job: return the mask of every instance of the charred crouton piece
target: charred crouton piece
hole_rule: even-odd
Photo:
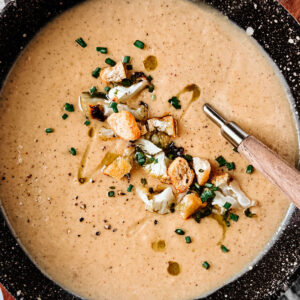
[[[124,139],[129,141],[133,141],[139,139],[141,135],[141,132],[134,117],[130,112],[126,111],[120,111],[122,112],[115,113],[108,117],[107,121],[113,131],[119,136]]]
[[[117,157],[112,163],[106,167],[103,173],[116,179],[120,179],[127,174],[130,173],[132,167],[130,163],[127,159],[122,157]]]
[[[172,183],[177,191],[181,193],[186,191],[192,183],[194,178],[194,173],[192,169],[190,168],[188,163],[185,159],[181,157],[177,157],[171,164],[168,169],[168,174]]]
[[[126,67],[122,62],[118,62],[115,66],[111,67],[107,67],[101,70],[100,75],[102,81],[107,84],[108,83],[117,83],[122,81],[122,79],[126,78],[127,74],[126,73]]]
[[[224,173],[217,175],[212,179],[212,183],[217,187],[224,186],[228,185],[229,181],[229,174],[227,173]]]
[[[185,195],[181,202],[176,206],[176,210],[179,211],[181,216],[185,219],[189,218],[192,214],[193,214],[200,208],[202,208],[206,206],[207,204],[207,202],[202,203],[202,202],[199,196],[195,193],[193,193]]]
[[[198,157],[193,157],[193,167],[196,174],[198,184],[200,185],[204,185],[206,183],[209,178],[209,177],[211,171],[211,167],[209,161],[205,159],[202,159]]]
[[[152,118],[147,121],[149,131],[154,131],[156,130],[160,132],[163,132],[169,135],[169,136],[176,137],[176,123],[175,119],[171,116],[164,116],[166,117],[158,118]]]
[[[102,122],[104,122],[105,121],[107,117],[105,116],[103,106],[97,104],[95,105],[89,105],[89,114],[92,119],[96,119]]]

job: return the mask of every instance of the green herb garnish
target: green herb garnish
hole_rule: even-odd
[[[115,192],[113,191],[109,191],[108,194],[109,197],[114,197],[115,196]]]
[[[238,151],[237,147],[235,147],[232,149],[233,151],[238,153]]]
[[[141,181],[142,185],[146,185],[147,183],[147,182],[146,178],[141,178]]]
[[[151,94],[154,90],[154,85],[149,85],[148,90]]]
[[[99,67],[98,67],[92,72],[92,76],[96,78],[98,78],[99,77],[101,68]]]
[[[228,210],[231,206],[232,204],[228,202],[226,202],[223,207]]]
[[[65,103],[64,109],[69,112],[74,112],[74,108],[73,104],[67,103]]]
[[[73,147],[71,147],[69,151],[74,157],[77,153],[76,149]]]
[[[205,171],[202,169],[197,170],[201,173],[203,173]]]
[[[109,106],[109,107],[113,109],[114,113],[118,113],[118,110],[117,105],[119,105],[115,102],[111,102]]]
[[[211,183],[205,183],[205,187],[210,188],[212,188],[214,185]]]
[[[244,212],[244,213],[246,216],[247,217],[251,218],[255,216],[256,216],[256,214],[251,212],[250,209],[251,208],[247,208]]]
[[[230,213],[229,218],[230,216],[230,219],[236,222],[238,221],[239,217],[239,216],[233,213]]]
[[[190,236],[185,236],[185,239],[186,243],[191,243],[192,241]]]
[[[130,184],[127,189],[127,192],[131,192],[134,186],[131,184]]]
[[[96,47],[96,51],[102,53],[103,54],[107,54],[107,48],[105,47]]]
[[[202,192],[201,197],[201,199],[202,203],[206,202],[210,199],[213,199],[215,197],[215,193],[212,191],[208,189],[206,189]]]
[[[109,92],[111,88],[108,86],[107,85],[104,89],[107,94]]]
[[[125,87],[130,87],[132,85],[132,81],[129,79],[126,78],[122,79],[122,85]]]
[[[98,92],[97,91],[97,88],[94,86],[92,86],[89,91],[89,92],[93,97],[94,93]]]
[[[62,115],[62,119],[64,120],[68,118],[68,113],[67,115],[66,113]]]
[[[202,264],[202,265],[205,269],[209,269],[210,268],[210,264],[207,262],[205,260]]]
[[[248,165],[246,169],[246,173],[250,174],[253,173],[254,169],[255,168],[251,165]]]
[[[146,160],[146,157],[144,153],[142,152],[136,152],[136,160],[138,164],[139,165],[141,166],[145,164]]]
[[[140,49],[144,49],[144,45],[145,46],[143,42],[139,40],[136,40],[133,45]]]
[[[226,166],[228,170],[234,170],[235,168],[235,163],[233,162],[229,163],[226,163]]]
[[[79,38],[75,40],[81,47],[85,48],[87,45],[85,41],[80,37],[81,38]]]
[[[221,250],[225,253],[229,252],[229,250],[226,246],[222,245],[221,246]]]
[[[126,64],[130,62],[131,57],[129,56],[124,56],[123,60],[123,64],[124,63]]]
[[[105,61],[105,63],[111,66],[115,66],[116,64],[116,62],[110,58],[106,58]]]
[[[220,156],[216,158],[216,160],[218,163],[220,167],[225,166],[227,162],[226,161],[223,156]]]
[[[168,100],[168,102],[176,109],[181,109],[180,99],[179,101],[178,97],[175,96]]]
[[[84,125],[89,126],[91,122],[89,121],[91,120],[86,119],[86,122],[85,120]]]
[[[51,133],[55,130],[52,128],[46,128],[45,131],[47,133]]]
[[[192,162],[193,161],[193,157],[191,155],[187,154],[183,157],[189,162]]]
[[[185,233],[183,230],[178,228],[178,229],[175,230],[175,234],[176,233],[179,235],[184,235]]]

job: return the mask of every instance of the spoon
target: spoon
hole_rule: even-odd
[[[237,148],[238,152],[244,156],[248,161],[279,189],[300,209],[300,172],[293,167],[265,145],[253,136],[249,135],[233,122],[227,122],[216,110],[206,103],[203,107],[204,111],[209,118],[221,128],[221,134],[233,145]]]

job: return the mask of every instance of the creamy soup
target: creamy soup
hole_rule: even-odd
[[[0,136],[1,201],[10,223],[17,237],[35,263],[50,277],[69,291],[88,299],[189,299],[202,296],[223,285],[240,272],[257,256],[272,238],[286,214],[289,201],[256,170],[250,174],[246,172],[248,164],[219,133],[219,129],[206,118],[201,107],[206,101],[219,109],[227,118],[236,122],[247,132],[256,136],[294,165],[298,154],[296,129],[285,91],[278,76],[269,61],[252,39],[216,11],[181,0],[95,0],[85,2],[71,9],[54,20],[41,30],[20,55],[6,81],[1,93]],[[98,165],[107,152],[122,153],[127,142],[119,138],[103,142],[91,130],[98,121],[88,124],[78,105],[78,95],[94,86],[102,92],[106,85],[90,74],[97,68],[106,68],[105,59],[109,57],[117,62],[125,56],[130,56],[133,68],[153,77],[154,92],[143,90],[131,104],[134,108],[141,101],[149,104],[149,117],[158,117],[169,114],[178,120],[178,136],[172,140],[190,155],[208,159],[214,170],[219,168],[216,158],[222,156],[229,162],[235,162],[235,170],[222,169],[235,179],[249,199],[256,202],[251,211],[257,216],[248,218],[241,207],[233,211],[240,219],[230,221],[230,227],[225,228],[213,214],[196,223],[193,217],[184,220],[178,212],[161,214],[148,211],[135,190],[141,185],[141,178],[146,178],[148,187],[155,188],[161,184],[160,180],[150,177],[142,168],[134,167],[130,178],[118,180],[104,174]],[[192,94],[187,92],[178,95],[182,109],[176,109],[167,101],[191,84],[196,85],[202,93],[188,106]],[[142,49],[132,45],[137,40],[142,41],[146,46]],[[87,47],[82,47],[74,41],[81,36]],[[96,47],[106,47],[108,54],[96,51]],[[74,112],[66,110],[65,103],[73,104]],[[81,173],[87,174],[84,183],[80,183]],[[151,55],[146,66],[149,71],[145,70],[144,60]],[[176,228],[184,231],[185,235],[176,234]],[[127,191],[129,184],[133,185],[132,192]]]

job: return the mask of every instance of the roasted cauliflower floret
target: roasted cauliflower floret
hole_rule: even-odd
[[[168,169],[168,174],[172,183],[177,191],[181,193],[186,191],[192,183],[194,178],[194,173],[185,159],[181,157],[177,157],[170,165]]]
[[[195,193],[193,193],[185,195],[181,202],[176,206],[176,210],[179,211],[181,216],[185,219],[189,218],[190,216],[196,212],[199,208],[204,207],[207,205],[207,202],[202,203],[202,202],[199,196]]]
[[[207,181],[209,178],[210,173],[211,171],[211,167],[209,161],[205,159],[202,159],[198,157],[193,157],[193,166],[197,179],[198,184],[200,185],[204,185]]]
[[[119,136],[124,139],[129,141],[129,140],[133,141],[139,139],[141,135],[141,132],[134,117],[130,112],[126,111],[120,111],[122,112],[115,113],[111,115],[108,117],[107,121],[113,131]]]

